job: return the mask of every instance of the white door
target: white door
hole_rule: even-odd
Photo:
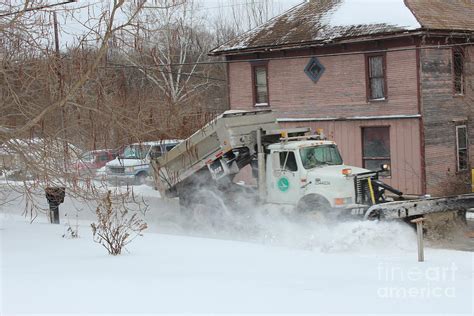
[[[268,202],[282,204],[295,204],[298,200],[300,189],[300,183],[299,179],[298,166],[295,153],[292,151],[280,151],[278,152],[273,152],[271,159],[271,168],[268,168],[267,173],[268,185],[269,183],[268,192]]]

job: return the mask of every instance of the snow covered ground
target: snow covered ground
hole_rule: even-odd
[[[425,253],[426,263],[417,263],[415,233],[403,224],[354,221],[324,226],[305,221],[297,221],[271,214],[227,218],[223,230],[216,224],[200,229],[184,225],[177,212],[173,201],[166,203],[153,191],[143,186],[135,188],[138,196],[143,196],[150,206],[146,218],[150,226],[149,231],[128,246],[128,252],[116,257],[107,255],[105,249],[93,242],[89,224],[93,217],[93,207],[68,199],[61,207],[61,225],[48,224],[45,214],[40,213],[33,223],[21,216],[23,202],[11,193],[12,202],[1,206],[0,240],[1,244],[1,314],[66,314],[217,313],[275,313],[418,314],[473,314],[473,252],[428,248]],[[66,221],[76,224],[76,213],[80,239],[63,239]]]

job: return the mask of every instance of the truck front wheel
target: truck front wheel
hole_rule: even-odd
[[[316,222],[324,223],[328,222],[331,218],[331,206],[329,202],[322,196],[315,195],[313,196],[309,196],[301,200],[298,204],[297,208],[298,212],[305,216],[310,218]]]

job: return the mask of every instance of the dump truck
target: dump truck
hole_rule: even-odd
[[[465,216],[466,209],[474,207],[474,194],[468,194],[450,197],[435,198],[423,197],[407,200],[401,192],[380,180],[382,172],[386,171],[389,166],[382,166],[380,170],[376,171],[345,165],[335,142],[325,138],[322,132],[312,134],[309,128],[281,128],[271,110],[257,111],[228,111],[216,118],[165,154],[152,162],[154,177],[157,189],[166,197],[178,197],[182,208],[192,208],[193,203],[199,203],[201,189],[210,187],[231,203],[239,195],[261,204],[274,204],[292,209],[296,212],[309,212],[321,215],[325,218],[338,218],[345,215],[362,217],[366,219],[400,219],[409,220],[432,213],[451,212],[457,217]],[[235,183],[234,178],[246,166],[251,166],[252,174],[257,180],[256,188]]]

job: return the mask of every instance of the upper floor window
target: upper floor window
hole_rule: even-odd
[[[254,88],[253,86],[254,91],[253,91],[255,106],[269,106],[268,79],[268,69],[267,64],[262,64],[260,65],[256,65],[252,67],[253,73],[253,80]]]
[[[390,166],[391,162],[390,145],[390,132],[389,127],[365,127],[362,129],[363,151],[363,167],[367,169],[377,171],[381,170],[381,166],[384,164],[388,164]],[[390,175],[390,171],[387,171],[381,174],[384,175]]]
[[[456,126],[456,133],[457,167],[457,171],[463,171],[468,169],[468,138],[467,129],[466,125],[460,125]]]
[[[460,48],[455,48],[453,51],[453,74],[454,94],[457,95],[463,95],[464,93],[464,79],[465,81],[464,72],[464,53],[462,49]]]
[[[376,55],[367,55],[367,86],[368,84],[367,93],[367,97],[369,101],[374,101],[385,100],[387,97],[386,79],[385,60],[385,54],[380,54]]]

